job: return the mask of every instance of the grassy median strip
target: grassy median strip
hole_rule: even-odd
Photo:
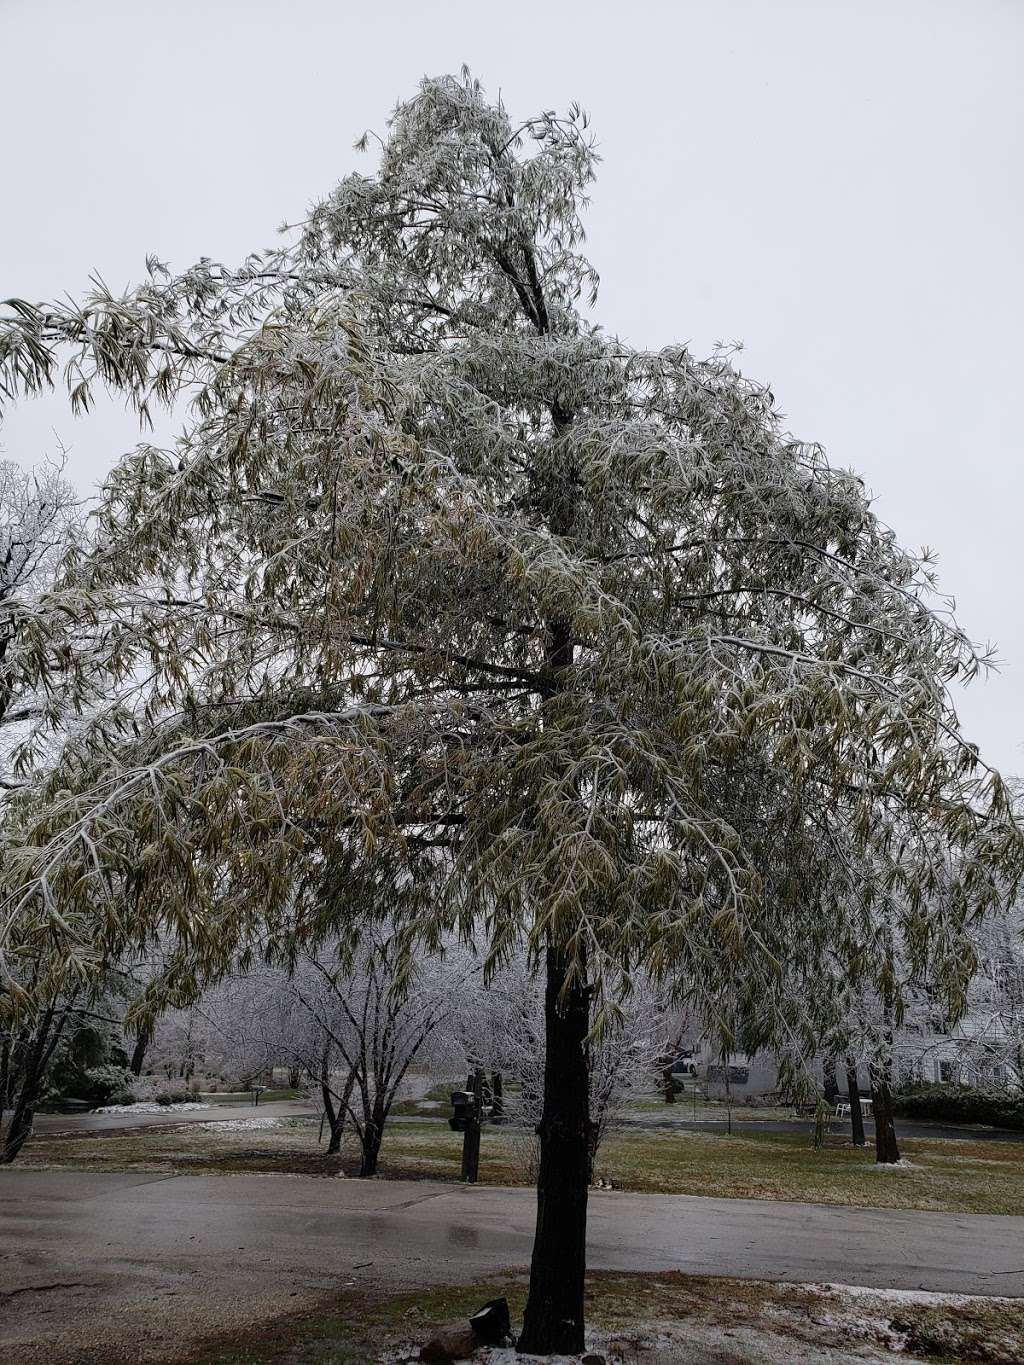
[[[596,1171],[623,1190],[971,1213],[1018,1214],[1024,1206],[1024,1143],[908,1139],[902,1146],[910,1164],[893,1169],[876,1169],[871,1148],[857,1149],[837,1139],[815,1152],[807,1135],[754,1133],[728,1135],[680,1130],[632,1131],[610,1136],[600,1153]],[[33,1139],[19,1158],[19,1166],[98,1170],[197,1173],[296,1173],[318,1175],[354,1174],[357,1163],[353,1138],[340,1157],[326,1157],[319,1145],[316,1119],[259,1120],[259,1126],[248,1126],[248,1120],[196,1123]],[[382,1153],[381,1174],[384,1178],[458,1179],[461,1138],[439,1123],[405,1121],[389,1126]],[[517,1185],[530,1183],[530,1141],[505,1129],[488,1126],[482,1141],[481,1184]]]

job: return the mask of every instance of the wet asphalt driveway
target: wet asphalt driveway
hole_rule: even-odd
[[[173,1176],[11,1169],[0,1174],[0,1353],[18,1362],[159,1358],[160,1341],[229,1327],[243,1335],[249,1325],[348,1287],[399,1288],[485,1276],[528,1265],[534,1217],[534,1194],[528,1190],[423,1182],[364,1181],[293,1176]],[[596,1191],[591,1200],[589,1263],[595,1268],[647,1271],[675,1269],[693,1273],[1024,1296],[1024,1218],[874,1210]]]

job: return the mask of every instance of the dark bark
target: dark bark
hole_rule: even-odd
[[[865,1138],[862,1108],[860,1098],[857,1068],[852,1059],[848,1059],[846,1072],[848,1100],[850,1107],[852,1134],[852,1142],[855,1147],[865,1147]]]
[[[879,1164],[896,1164],[900,1159],[895,1129],[892,1094],[889,1078],[881,1067],[871,1066],[870,1071],[873,1116],[875,1131],[876,1159]]]
[[[589,1126],[586,1039],[589,1028],[589,990],[581,980],[567,986],[567,960],[559,948],[547,948],[545,1005],[546,1045],[543,1116],[539,1126],[540,1148],[537,1219],[528,1298],[518,1345],[519,1352],[579,1354],[584,1350],[584,1292]]]
[[[823,1087],[825,1100],[831,1105],[835,1105],[839,1091],[836,1058],[832,1055],[826,1055],[823,1061]]]
[[[359,1173],[359,1178],[369,1178],[374,1176],[377,1172],[380,1149],[382,1144],[384,1121],[382,1116],[364,1123],[360,1132],[361,1152],[361,1161]]]
[[[14,1067],[9,1056],[5,1059],[5,1089],[12,1090],[15,1079],[14,1071],[18,1072],[20,1080],[10,1119],[5,1132],[0,1131],[0,1164],[11,1164],[32,1132],[35,1111],[44,1088],[47,1072],[54,1053],[68,1020],[68,1006],[59,1009],[52,1006],[43,1012],[33,1031],[24,1040],[24,1050],[18,1066]]]
[[[492,1111],[491,1121],[497,1123],[503,1122],[504,1117],[503,1080],[501,1072],[493,1072],[491,1078]]]
[[[596,1156],[600,1141],[600,1132],[597,1124],[592,1122],[588,1124],[587,1145],[587,1186],[592,1186],[595,1180]]]
[[[894,1164],[900,1160],[895,1130],[892,1091],[893,1049],[893,1003],[887,995],[883,1000],[883,1047],[870,1065],[869,1069],[876,1148],[876,1159],[879,1164]]]
[[[131,1073],[137,1077],[141,1076],[145,1057],[152,1036],[148,1029],[142,1029],[138,1035],[131,1056],[129,1066]]]
[[[14,1109],[0,1148],[0,1164],[8,1164],[12,1163],[31,1134],[34,1120],[34,1107],[20,1100]]]
[[[338,1096],[331,1086],[330,1051],[330,1040],[325,1047],[321,1065],[320,1085],[325,1114],[329,1127],[330,1136],[326,1155],[335,1155],[339,1153],[343,1137],[345,1120],[348,1113],[352,1094],[357,1080],[357,1070],[355,1066],[349,1066],[343,1091]]]
[[[665,1103],[671,1104],[676,1102],[675,1084],[673,1070],[674,1058],[662,1069],[662,1076],[663,1098]]]
[[[478,1068],[472,1075],[472,1091],[474,1099],[471,1115],[464,1131],[461,1178],[468,1183],[477,1183],[479,1168],[482,1110],[484,1099],[483,1072]]]
[[[338,1111],[333,1104],[333,1098],[329,1085],[324,1081],[321,1085],[321,1093],[330,1136],[327,1151],[327,1155],[336,1155],[340,1150],[344,1124],[344,1110]]]

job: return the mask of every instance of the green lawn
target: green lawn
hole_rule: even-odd
[[[597,1172],[626,1190],[849,1205],[1006,1214],[1024,1212],[1024,1143],[908,1139],[901,1146],[911,1166],[885,1170],[875,1168],[872,1148],[857,1150],[836,1138],[822,1151],[813,1150],[808,1135],[741,1133],[730,1136],[703,1132],[633,1130],[610,1136],[599,1154]],[[32,1139],[20,1156],[18,1166],[185,1172],[294,1172],[325,1175],[356,1170],[354,1139],[350,1136],[341,1158],[326,1158],[317,1143],[317,1121],[291,1118],[271,1127],[235,1130],[195,1124]],[[461,1137],[442,1124],[411,1121],[390,1126],[382,1151],[381,1175],[393,1178],[458,1179]],[[519,1185],[530,1183],[531,1140],[499,1127],[487,1127],[482,1135],[481,1183]],[[259,1118],[256,1110],[238,1118]]]

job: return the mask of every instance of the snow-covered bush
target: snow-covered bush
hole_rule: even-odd
[[[88,1069],[83,1073],[88,1087],[80,1096],[97,1105],[120,1104],[131,1103],[134,1099],[133,1083],[136,1079],[127,1068],[116,1064],[106,1063]]]

